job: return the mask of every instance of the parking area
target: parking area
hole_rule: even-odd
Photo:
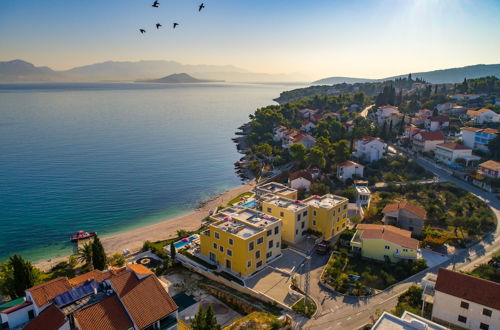
[[[436,252],[426,249],[421,249],[420,251],[422,258],[426,260],[427,264],[428,267],[431,268],[444,262],[450,259],[451,258],[447,255]]]
[[[290,289],[291,277],[299,265],[303,263],[305,256],[288,249],[282,250],[282,256],[274,262],[272,262],[265,268],[253,277],[245,282],[249,288],[266,295],[288,306],[293,305],[301,297]]]

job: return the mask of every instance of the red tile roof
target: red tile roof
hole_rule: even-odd
[[[23,329],[26,330],[57,330],[65,324],[67,320],[63,312],[61,312],[55,305],[51,305],[45,309],[34,319],[26,325]]]
[[[438,141],[443,140],[444,142],[444,136],[442,132],[440,131],[422,131],[417,134],[418,135],[420,135],[424,141]]]
[[[397,203],[387,204],[384,208],[382,212],[385,213],[390,213],[398,211],[399,209],[403,209],[423,219],[425,219],[427,215],[427,214],[426,210],[419,206],[406,202],[400,202],[402,203]]]
[[[133,327],[133,325],[116,295],[113,295],[89,307],[74,313],[75,320],[80,330],[91,330],[95,329],[104,330],[124,330]]]
[[[128,269],[129,268],[137,274],[142,275],[149,275],[154,274],[152,271],[143,265],[139,264],[135,264],[129,263],[131,264],[127,264]]]
[[[400,229],[393,226],[382,225],[364,224],[359,224],[357,227],[358,230],[362,230],[360,237],[362,239],[379,239],[387,241],[398,245],[403,247],[418,250],[419,241],[415,239],[411,238],[411,232],[406,230]]]
[[[69,279],[69,283],[74,286],[78,286],[89,280],[93,279],[100,283],[107,279],[109,279],[114,274],[110,271],[91,270],[93,271],[91,271],[78,276],[71,279]]]
[[[485,306],[498,310],[500,310],[500,283],[493,282],[443,268],[440,267],[435,287],[435,290],[466,300]]]
[[[481,167],[491,170],[495,171],[500,170],[500,162],[498,162],[491,160],[487,160],[489,161],[484,162],[478,165]]]
[[[139,280],[135,274],[131,271],[125,271],[120,274],[110,279],[112,285],[131,318],[139,328],[144,328],[174,312],[178,309],[177,305],[168,294],[155,275],[151,275]]]
[[[468,110],[467,113],[468,116],[477,116],[489,111],[490,111],[494,112],[492,110],[484,108],[477,110]]]
[[[310,172],[306,170],[298,170],[300,171],[296,171],[289,174],[289,179],[290,181],[294,180],[298,178],[304,178],[310,181],[314,180],[313,179],[312,176]]]
[[[356,141],[360,141],[365,144],[369,143],[373,141],[377,140],[381,142],[383,141],[380,138],[376,137],[371,137],[365,136],[367,137],[364,137]]]
[[[475,132],[481,132],[487,134],[497,134],[498,132],[498,130],[490,128],[480,129],[482,128],[468,127],[462,127],[461,130],[463,130]]]
[[[483,129],[471,127],[462,127],[461,130],[471,131],[474,132],[478,132],[482,130]]]
[[[472,150],[472,149],[461,144],[455,143],[444,143],[442,144],[438,144],[437,146],[453,150]]]
[[[59,277],[57,278],[39,285],[32,287],[26,291],[30,292],[33,299],[37,306],[41,307],[47,305],[54,297],[67,291],[73,288],[67,278],[68,277]]]
[[[490,128],[487,128],[483,130],[483,133],[488,134],[497,134],[498,132],[498,130]]]
[[[356,166],[364,167],[364,166],[353,161],[348,161],[350,160],[342,162],[337,166],[341,167],[345,167]]]

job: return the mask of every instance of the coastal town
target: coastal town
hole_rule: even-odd
[[[0,266],[0,313],[2,329],[412,329],[500,329],[500,237],[498,223],[500,213],[500,79],[492,76],[465,80],[457,84],[432,84],[409,75],[404,78],[374,83],[341,84],[283,92],[277,100],[279,104],[258,109],[239,130],[234,140],[242,157],[234,166],[246,184],[222,199],[214,198],[200,207],[196,216],[188,215],[170,232],[154,226],[154,235],[141,242],[141,247],[107,245],[106,237],[83,233],[76,237],[74,254],[42,270],[16,254]]]

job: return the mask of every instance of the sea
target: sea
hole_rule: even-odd
[[[104,236],[140,227],[190,212],[201,202],[240,184],[241,180],[235,172],[234,163],[241,157],[232,140],[239,126],[248,121],[248,116],[257,108],[271,104],[281,91],[301,87],[297,85],[267,84],[158,84],[136,83],[21,83],[17,84],[0,84],[0,263],[16,252],[34,262],[71,254],[72,248],[69,239],[70,233],[80,230],[95,231]]]

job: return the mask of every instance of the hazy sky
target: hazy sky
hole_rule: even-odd
[[[255,72],[284,73],[299,72],[312,79],[335,75],[344,76],[375,78],[398,74],[483,63],[500,63],[500,0],[209,0],[160,0],[160,8],[151,8],[152,0],[0,0],[0,60],[23,59],[40,66],[48,66],[54,69],[65,69],[75,66],[110,60],[168,59],[190,64],[232,64]],[[205,1],[206,9],[199,13],[196,6]],[[158,21],[165,26],[157,32],[153,26]],[[171,25],[174,21],[182,24],[173,31]],[[148,30],[145,35],[138,34],[139,27]]]

